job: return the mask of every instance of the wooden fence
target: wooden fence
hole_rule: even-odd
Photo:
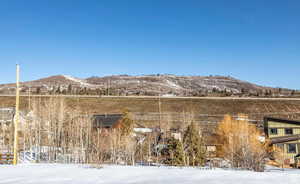
[[[12,164],[13,162],[13,154],[11,153],[0,153],[0,164]]]

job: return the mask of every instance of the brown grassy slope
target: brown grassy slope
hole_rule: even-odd
[[[283,112],[294,112],[290,114],[294,114],[300,111],[300,101],[294,100],[266,100],[244,99],[173,99],[165,98],[161,100],[162,112],[193,112],[199,114],[208,114],[212,115],[221,114],[234,114],[243,113],[247,114],[264,113],[271,113],[280,112],[284,114]],[[82,111],[90,113],[119,113],[126,109],[132,112],[158,112],[158,100],[153,98],[66,98],[66,102],[69,107],[74,108],[79,107]],[[15,97],[0,97],[0,107],[13,107],[15,103]],[[28,106],[28,97],[21,97],[21,109],[26,109]],[[33,97],[37,100],[43,100],[49,97]],[[35,99],[31,98],[32,102]]]

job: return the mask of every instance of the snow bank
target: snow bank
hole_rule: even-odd
[[[261,173],[246,171],[228,171],[219,169],[213,170],[203,170],[192,168],[184,168],[150,167],[104,166],[102,169],[94,169],[85,167],[81,165],[46,164],[31,164],[29,165],[7,166],[0,165],[0,183],[27,184],[27,183],[36,184],[103,184],[101,183],[110,184],[162,184],[195,184],[199,183],[208,184],[260,184],[298,184],[300,180],[300,170],[290,170],[286,171],[272,170],[267,172]]]

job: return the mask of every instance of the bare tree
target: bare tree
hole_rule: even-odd
[[[225,116],[224,120],[219,124],[218,129],[218,133],[223,141],[223,150],[225,158],[230,161],[232,167],[237,168],[250,169],[256,171],[263,171],[264,169],[265,160],[267,156],[267,144],[260,141],[259,136],[260,138],[260,133],[255,125],[248,123],[246,116],[243,115],[242,118],[238,118],[241,120],[235,120],[230,116]]]

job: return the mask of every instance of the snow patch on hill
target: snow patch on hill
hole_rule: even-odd
[[[182,89],[182,87],[169,80],[166,80],[167,85],[172,88],[178,89]]]
[[[80,84],[82,86],[90,86],[88,87],[92,86],[96,86],[94,85],[93,85],[89,83],[88,83],[85,81],[81,79],[77,78],[67,75],[63,75],[63,77],[65,77],[67,79]]]

